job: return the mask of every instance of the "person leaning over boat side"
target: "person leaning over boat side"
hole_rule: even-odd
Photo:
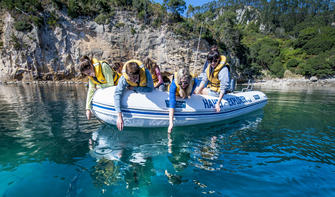
[[[162,76],[160,72],[160,69],[156,62],[152,60],[152,59],[148,57],[144,61],[145,68],[148,69],[152,77],[154,85],[154,88],[156,88],[160,90],[161,91],[165,91],[165,87],[164,82]]]
[[[189,98],[195,89],[196,87],[197,82],[195,81],[196,79],[191,76],[188,68],[183,68],[174,74],[174,78],[171,83],[169,87],[169,122],[168,133],[171,133],[174,125],[173,121],[174,117],[174,113],[176,105],[176,96],[182,98],[182,99]]]
[[[85,56],[84,56],[80,59],[80,63],[79,65],[80,71],[84,76],[88,76],[89,80],[89,86],[87,94],[86,105],[86,116],[89,121],[91,117],[91,103],[93,95],[97,87],[98,88],[104,88],[116,85],[117,84],[121,74],[120,74],[115,70],[119,69],[114,66],[114,68],[110,66],[107,62],[103,61],[98,61],[98,60],[94,58],[90,59],[89,57]]]
[[[207,61],[208,61],[210,65],[206,69],[206,75],[203,75],[203,77],[199,87],[197,88],[196,93],[197,94],[201,94],[213,96],[218,97],[218,101],[215,106],[216,112],[220,112],[220,104],[224,94],[228,92],[230,88],[230,76],[229,65],[227,62],[227,58],[221,54],[221,57],[218,51],[210,51],[207,57]],[[207,82],[209,83],[208,84],[206,88],[204,88]]]
[[[129,90],[133,90],[139,92],[150,92],[153,90],[154,86],[153,85],[153,81],[150,72],[146,69],[145,69],[143,64],[141,61],[135,60],[130,60],[124,64],[122,74],[115,90],[114,97],[114,103],[117,114],[118,112],[117,123],[117,128],[121,131],[123,130],[124,122],[123,123],[123,118],[121,110],[121,101],[124,90],[128,89]]]

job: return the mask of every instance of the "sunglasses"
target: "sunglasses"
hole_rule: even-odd
[[[217,62],[219,60],[215,58],[208,58],[207,61],[211,63],[213,62]]]
[[[129,72],[129,75],[138,75],[139,74],[139,70],[138,70],[134,72]]]
[[[189,82],[187,81],[181,81],[180,80],[179,85],[189,85]]]

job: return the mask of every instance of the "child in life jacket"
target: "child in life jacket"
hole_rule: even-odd
[[[104,88],[112,86],[117,85],[119,79],[121,75],[121,74],[117,72],[117,68],[115,71],[106,61],[98,61],[97,59],[93,58],[91,59],[87,56],[83,56],[80,60],[79,67],[81,74],[85,76],[88,76],[89,80],[89,86],[87,94],[86,105],[86,115],[88,120],[90,120],[91,116],[91,104],[92,98],[94,93],[97,88]]]
[[[142,62],[138,60],[130,60],[124,64],[122,74],[115,90],[114,97],[114,103],[116,111],[118,114],[117,122],[117,127],[121,132],[123,129],[124,124],[123,119],[123,117],[121,109],[121,102],[124,91],[124,90],[128,89],[129,90],[133,90],[139,92],[150,92],[152,91],[154,87],[152,78],[150,72],[146,69],[145,68]]]
[[[198,79],[193,78],[190,73],[188,68],[183,68],[174,74],[174,78],[171,83],[169,87],[169,122],[168,133],[171,133],[174,125],[173,121],[174,117],[174,113],[176,106],[176,97],[182,98],[183,99],[190,98],[196,87],[197,82],[196,80]]]
[[[148,69],[152,77],[154,85],[154,88],[156,88],[160,90],[161,91],[165,91],[165,87],[164,82],[162,76],[160,72],[160,69],[158,65],[155,61],[148,57],[148,58],[145,59],[144,64],[146,68],[147,69]]]

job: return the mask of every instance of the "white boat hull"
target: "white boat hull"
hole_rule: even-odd
[[[174,126],[183,126],[201,124],[221,121],[243,115],[262,108],[267,104],[267,98],[264,93],[257,91],[250,91],[248,92],[242,92],[226,94],[221,102],[221,111],[217,113],[215,110],[215,104],[219,98],[202,95],[192,95],[190,99],[180,100],[177,99],[177,106],[175,110],[175,115]],[[169,96],[168,92],[163,92],[156,90],[149,93],[137,93],[133,91],[125,91],[121,104],[124,122],[124,126],[129,127],[167,127],[169,124],[169,106]],[[116,125],[117,113],[114,106],[114,93],[115,87],[111,87],[109,88],[101,89],[97,90],[93,97],[92,104],[92,110],[97,118],[109,124]]]

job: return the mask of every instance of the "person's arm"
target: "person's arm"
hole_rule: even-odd
[[[157,88],[163,83],[163,79],[161,74],[160,71],[159,67],[156,67],[155,70],[156,75],[158,79],[158,83],[156,84],[155,88]]]
[[[193,78],[194,82],[191,93],[191,95],[194,94],[197,88],[197,84],[198,84],[200,80],[196,79],[198,78]]]
[[[175,107],[176,103],[176,85],[174,81],[175,80],[173,80],[170,85],[169,92],[169,122],[168,133],[171,133],[173,129],[174,123],[173,123]]]
[[[134,90],[140,92],[149,92],[153,91],[154,88],[153,81],[152,77],[149,71],[146,68],[145,72],[146,74],[146,78],[147,86],[145,87],[134,87]]]
[[[173,108],[169,108],[169,122],[168,133],[171,133],[173,129],[174,125],[173,121],[174,117],[174,113],[175,109]]]
[[[119,131],[122,131],[124,126],[124,124],[122,112],[118,112],[117,115],[118,113],[117,122],[117,127]]]
[[[107,64],[103,62],[102,65],[102,72],[104,76],[107,83],[98,85],[102,88],[111,87],[109,86],[114,86],[114,78],[113,80],[114,73],[108,64]]]
[[[195,91],[195,94],[202,94],[202,90],[205,88],[205,84],[207,84],[208,80],[207,75],[205,72],[204,75],[202,77],[201,82],[199,86]]]
[[[221,109],[220,106],[221,101],[224,95],[223,91],[222,93],[221,91],[218,99],[218,101],[215,106],[216,112],[220,112]]]
[[[91,103],[95,90],[96,90],[95,85],[89,78],[88,84],[89,86],[87,94],[86,103],[86,115],[88,120],[90,120],[91,116]]]
[[[121,101],[123,93],[127,86],[127,83],[124,77],[122,75],[121,78],[119,80],[118,84],[115,89],[114,96],[114,101],[115,109],[118,115],[117,120],[117,127],[121,132],[123,129],[123,125],[124,125],[122,112],[121,111]]]
[[[125,91],[128,84],[125,79],[124,76],[121,76],[119,80],[118,84],[115,89],[114,96],[114,103],[116,112],[121,112],[121,102],[122,96],[124,92]]]
[[[227,67],[223,67],[219,73],[218,78],[220,81],[220,94],[222,91],[223,95],[228,88],[229,90],[229,87],[230,83],[229,85],[230,78],[229,71]]]
[[[221,108],[220,110],[220,104],[223,97],[225,93],[225,91],[229,86],[229,72],[227,67],[224,67],[219,73],[219,77],[218,75],[220,82],[220,93],[218,101],[215,106],[216,110],[216,112],[220,112]]]

